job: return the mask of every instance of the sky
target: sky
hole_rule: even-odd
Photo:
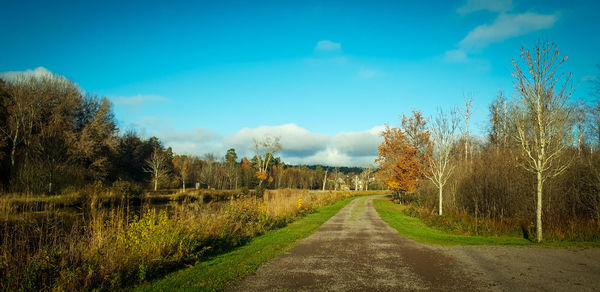
[[[462,104],[465,94],[473,97],[472,132],[483,137],[488,129],[488,108],[501,88],[508,97],[514,96],[511,59],[519,59],[521,46],[532,47],[537,41],[552,41],[569,60],[561,67],[562,72],[573,73],[574,97],[589,100],[591,84],[600,72],[600,23],[597,17],[600,1],[475,1],[190,1],[11,1],[1,0],[0,23],[2,38],[0,50],[0,76],[9,79],[17,74],[59,74],[75,82],[86,92],[110,98],[120,131],[134,130],[146,137],[157,136],[177,153],[199,155],[213,153],[220,157],[232,146],[240,156],[253,156],[252,141],[268,135],[280,137],[283,149],[279,156],[288,164],[323,164],[335,166],[363,166],[374,163],[384,124],[397,126],[401,115],[419,109],[427,116],[435,115],[437,108],[448,109]]]

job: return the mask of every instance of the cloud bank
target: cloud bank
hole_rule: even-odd
[[[541,30],[551,28],[559,18],[559,13],[547,15],[529,12],[521,14],[500,14],[491,25],[486,24],[478,26],[467,34],[467,36],[459,42],[459,47],[464,48],[481,48],[486,47],[492,43],[501,42],[507,39],[527,34]]]
[[[380,134],[383,130],[384,126],[377,126],[364,131],[348,132],[343,132],[333,135],[315,133],[294,124],[284,124],[275,126],[263,126],[255,128],[244,128],[229,136],[222,136],[208,129],[200,128],[195,128],[189,131],[176,131],[171,128],[165,128],[150,134],[159,137],[166,146],[171,146],[176,153],[189,154],[201,156],[207,153],[212,153],[219,157],[223,156],[229,148],[235,148],[240,158],[245,156],[249,158],[255,155],[254,144],[254,138],[259,140],[267,135],[280,138],[282,149],[278,154],[286,164],[318,164],[334,166],[364,166],[373,163],[377,153],[377,147],[382,141]]]
[[[15,81],[18,77],[22,76],[29,77],[31,76],[36,77],[50,77],[55,75],[52,72],[45,68],[40,66],[33,70],[29,69],[24,71],[12,71],[0,72],[0,78],[1,78],[8,81]]]
[[[488,1],[480,0],[467,0],[465,4],[456,10],[457,13],[464,16],[468,14],[480,11],[493,12],[496,16],[492,23],[482,24],[477,26],[469,32],[457,45],[455,49],[446,51],[442,57],[443,61],[454,63],[465,63],[473,61],[468,55],[492,44],[502,42],[508,39],[525,35],[553,27],[560,17],[560,13],[548,14],[534,13],[536,12],[516,13],[512,12],[513,5],[511,0]]]

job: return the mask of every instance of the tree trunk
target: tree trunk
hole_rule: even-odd
[[[542,241],[542,199],[543,183],[542,174],[539,170],[537,173],[537,198],[536,219],[536,229],[537,233],[536,238],[538,243]]]
[[[11,169],[13,169],[15,164],[15,158],[16,148],[16,144],[15,140],[13,140],[11,152]]]
[[[182,180],[183,193],[184,192],[185,194],[186,189],[185,180]]]
[[[154,181],[154,191],[157,191],[158,179],[159,178],[155,178]]]
[[[441,215],[443,214],[442,210],[442,206],[443,190],[443,186],[440,186],[439,189],[439,210],[438,214]]]
[[[328,170],[326,170],[325,173],[324,177],[323,182],[322,190],[324,191],[326,186],[327,180],[327,174]]]

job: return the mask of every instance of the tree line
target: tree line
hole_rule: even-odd
[[[277,137],[265,137],[254,142],[256,156],[239,158],[234,148],[230,149],[221,157],[211,154],[200,156],[175,154],[170,147],[165,147],[157,137],[146,139],[132,131],[119,132],[110,102],[107,98],[83,92],[74,82],[56,74],[47,74],[42,76],[22,75],[10,80],[0,80],[0,190],[5,192],[39,194],[55,194],[92,184],[101,184],[107,186],[123,181],[133,183],[150,190],[158,190],[162,188],[205,188],[209,189],[268,188],[339,189],[348,188],[381,188],[373,178],[373,168],[337,168],[317,166],[287,166],[276,154],[282,148]]]
[[[378,174],[388,188],[396,192],[400,200],[414,200],[443,216],[445,210],[498,219],[507,218],[520,218],[528,222],[524,228],[534,228],[537,242],[542,240],[542,226],[554,225],[568,228],[569,224],[600,226],[600,102],[589,104],[573,97],[572,75],[561,72],[560,67],[568,58],[560,55],[555,44],[539,42],[532,49],[522,48],[520,59],[512,59],[515,95],[508,99],[501,89],[489,109],[489,126],[486,137],[473,137],[469,132],[469,120],[473,111],[471,95],[464,95],[464,106],[446,111],[440,109],[434,117],[426,118],[416,109],[411,116],[402,116],[400,127],[387,126],[382,134],[385,141],[378,147],[379,155],[376,161],[381,170]],[[595,92],[600,98],[600,79],[596,78]]]

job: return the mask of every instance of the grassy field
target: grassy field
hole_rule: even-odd
[[[230,252],[200,263],[193,267],[175,272],[161,280],[143,285],[136,290],[141,291],[159,291],[182,290],[212,291],[224,289],[228,285],[234,283],[249,274],[257,270],[259,266],[294,246],[299,240],[306,237],[314,232],[326,221],[355,198],[348,198],[330,205],[318,208],[315,212],[280,229],[270,231],[253,239],[249,243]]]
[[[374,205],[381,218],[392,227],[398,230],[399,234],[420,242],[424,243],[446,245],[533,245],[556,246],[573,246],[600,247],[600,242],[551,241],[545,241],[540,244],[535,243],[522,237],[508,236],[483,236],[461,235],[449,233],[426,225],[421,219],[406,215],[402,210],[402,206],[387,200],[374,200]]]
[[[265,190],[264,196],[236,195],[236,191],[220,192],[215,191],[182,193],[161,196],[167,198],[156,201],[109,189],[103,189],[92,192],[81,190],[76,193],[44,198],[12,195],[0,198],[0,291],[12,291],[65,290],[70,291],[93,290],[117,290],[152,281],[177,270],[193,265],[243,246],[257,236],[284,227],[294,221],[304,218],[320,208],[354,196],[378,194],[378,192],[316,191],[292,189]],[[213,197],[230,195],[227,200],[211,199],[206,203],[207,194]]]
[[[510,237],[482,236],[468,236],[451,234],[429,227],[418,218],[408,216],[403,213],[400,206],[387,200],[374,200],[374,205],[381,218],[392,227],[396,229],[402,235],[420,242],[434,244],[453,245],[522,245],[533,244],[524,238]]]

